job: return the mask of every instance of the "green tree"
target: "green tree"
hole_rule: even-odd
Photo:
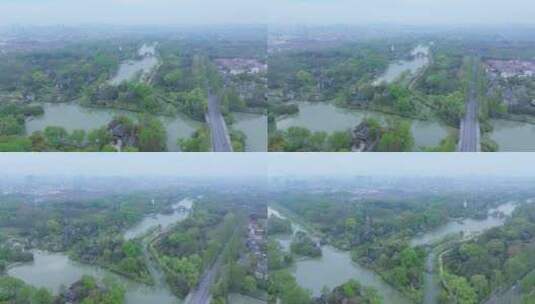
[[[391,120],[387,129],[383,134],[380,141],[377,149],[381,152],[407,152],[412,151],[414,144],[414,139],[412,135],[411,126],[409,122],[398,120]]]
[[[0,116],[0,136],[5,135],[9,136],[10,135],[19,135],[23,133],[24,129],[24,125],[18,122],[20,121],[15,117],[13,116]]]
[[[489,294],[490,290],[488,281],[484,275],[477,274],[479,275],[475,275],[470,278],[470,282],[477,294],[479,298],[479,299],[483,299]]]
[[[140,122],[140,129],[138,137],[138,147],[140,151],[145,152],[161,152],[166,150],[166,142],[167,136],[166,131],[163,125],[159,119],[152,117],[148,116],[144,116]]]
[[[330,151],[337,152],[349,152],[351,149],[352,141],[352,137],[351,132],[345,131],[338,131],[340,132],[335,132],[330,135],[328,139],[329,147],[330,147]]]
[[[44,136],[49,146],[51,146],[55,148],[55,149],[59,149],[68,143],[68,133],[64,128],[60,127],[52,126],[50,126],[45,128],[44,132]]]
[[[251,293],[255,291],[257,287],[255,278],[249,275],[248,275],[244,277],[242,285],[243,290],[247,293]]]

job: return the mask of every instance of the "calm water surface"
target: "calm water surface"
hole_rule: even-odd
[[[490,133],[490,137],[499,145],[499,151],[510,152],[531,152],[535,151],[535,124],[498,119],[496,119],[491,122],[494,130]]]
[[[462,232],[464,236],[468,236],[479,233],[489,229],[503,225],[506,219],[505,217],[491,216],[491,214],[497,211],[502,213],[507,216],[511,215],[517,205],[515,202],[508,202],[494,209],[489,210],[489,216],[485,219],[481,220],[471,219],[465,219],[461,221],[452,221],[436,229],[426,233],[411,240],[411,245],[415,246],[431,244],[442,239],[447,236],[453,234],[458,234]]]
[[[139,75],[147,75],[158,63],[158,58],[154,55],[156,55],[156,48],[157,44],[155,42],[153,45],[149,45],[145,44],[138,50],[138,55],[143,56],[140,60],[129,60],[120,64],[119,69],[116,75],[111,80],[110,78],[110,83],[114,85],[119,85],[124,81],[128,81],[133,80]]]
[[[126,304],[133,304],[160,303],[164,304],[183,303],[171,294],[167,289],[163,288],[153,287],[133,281],[105,270],[99,267],[95,266],[78,263],[72,260],[66,255],[62,253],[51,253],[40,251],[34,251],[34,261],[31,263],[26,263],[12,268],[8,271],[8,275],[22,280],[29,284],[40,288],[42,287],[52,291],[57,294],[63,287],[67,287],[77,281],[84,275],[90,275],[101,280],[105,278],[113,278],[126,288]]]
[[[236,129],[244,132],[247,137],[246,142],[246,152],[267,152],[267,116],[265,115],[245,113],[234,113],[233,116],[235,117],[236,121],[233,126]]]
[[[173,213],[169,214],[157,214],[152,216],[148,216],[144,218],[141,222],[126,231],[124,235],[125,239],[131,239],[143,236],[147,232],[153,228],[160,226],[162,230],[164,230],[174,224],[184,219],[188,216],[187,210],[191,209],[193,204],[193,200],[189,198],[186,198],[173,205]],[[181,207],[185,208],[186,212],[180,211],[178,208]]]
[[[84,275],[90,275],[101,280],[105,278],[113,278],[126,288],[126,304],[135,304],[158,303],[164,304],[184,303],[172,294],[162,280],[154,280],[158,283],[154,286],[149,286],[118,275],[97,266],[84,264],[73,261],[65,253],[53,253],[41,251],[34,251],[34,261],[30,263],[25,263],[9,269],[8,273],[9,275],[20,279],[31,285],[38,287],[43,287],[57,293],[64,287],[67,287],[78,280]],[[160,224],[163,229],[173,224],[186,218],[188,213],[177,211],[178,207],[191,208],[193,203],[192,199],[186,198],[173,205],[174,213],[167,215],[158,215],[147,217],[140,223],[125,232],[125,238],[129,239],[141,236]],[[151,267],[151,275],[161,278],[161,273],[152,274],[158,270]]]
[[[364,286],[377,288],[378,293],[384,298],[384,303],[391,304],[401,304],[410,303],[402,294],[387,284],[374,272],[363,267],[352,261],[349,252],[339,250],[331,246],[322,246],[322,256],[319,258],[297,260],[290,269],[299,285],[311,291],[314,296],[319,296],[323,287],[326,286],[331,289],[340,285],[351,279],[357,280]],[[288,250],[291,240],[291,236],[277,236],[277,240],[281,243],[282,247]],[[268,216],[278,216],[285,218],[276,209],[268,207]],[[298,225],[294,225],[294,230],[303,228]]]
[[[429,52],[430,50],[428,46],[418,45],[411,53],[411,55],[414,56],[411,60],[401,60],[391,63],[383,75],[376,79],[375,84],[379,84],[383,82],[390,83],[398,79],[403,73],[408,72],[415,74],[421,69],[429,64]]]
[[[313,131],[324,131],[330,133],[337,131],[342,131],[355,128],[359,124],[366,118],[374,118],[383,122],[390,118],[399,118],[398,116],[390,115],[378,112],[355,109],[349,109],[341,108],[326,102],[297,102],[299,109],[298,114],[285,117],[277,121],[277,128],[283,130],[293,127],[304,127]],[[415,140],[415,148],[422,147],[433,147],[439,145],[441,140],[445,138],[450,132],[454,132],[454,129],[443,125],[438,122],[432,121],[413,120],[402,118],[412,123],[411,129]]]
[[[46,103],[41,104],[44,109],[44,115],[26,120],[26,133],[30,134],[36,131],[42,131],[48,126],[59,126],[64,128],[70,132],[76,130],[84,130],[87,132],[105,126],[116,116],[121,115],[129,117],[135,120],[139,114],[133,112],[115,109],[105,108],[87,108],[75,103]],[[158,116],[166,129],[167,133],[167,147],[169,151],[180,151],[179,147],[177,143],[178,138],[189,138],[194,131],[203,125],[201,122],[195,121],[180,114],[174,117]]]

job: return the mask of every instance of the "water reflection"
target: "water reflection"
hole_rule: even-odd
[[[449,235],[463,233],[464,236],[468,236],[479,233],[489,229],[503,225],[507,216],[511,215],[514,210],[517,206],[515,202],[508,202],[508,203],[501,205],[497,208],[489,210],[489,214],[487,218],[482,220],[470,219],[466,219],[459,221],[452,221],[436,229],[426,233],[411,240],[411,245],[415,246],[431,244],[444,238]],[[496,216],[495,213],[500,213],[505,216]]]
[[[184,219],[188,216],[188,212],[192,207],[193,202],[190,198],[186,198],[172,206],[173,212],[170,214],[157,214],[152,216],[148,216],[143,219],[140,223],[131,228],[126,231],[124,235],[125,239],[131,239],[143,236],[145,234],[153,228],[160,226],[163,231],[170,226]]]
[[[384,74],[375,80],[374,84],[377,85],[381,83],[390,83],[398,79],[403,73],[408,72],[412,74],[416,73],[422,68],[429,64],[429,46],[420,45],[411,51],[411,55],[413,58],[409,60],[401,60],[391,63],[388,67]]]
[[[491,122],[494,130],[490,133],[490,137],[499,145],[499,151],[512,152],[524,152],[535,151],[535,124],[498,119],[493,119]]]
[[[22,280],[29,284],[39,288],[45,288],[52,291],[57,294],[63,288],[68,287],[78,280],[84,275],[90,275],[100,280],[107,278],[112,278],[118,282],[126,288],[125,303],[130,304],[163,303],[161,304],[183,303],[164,288],[153,287],[133,281],[105,270],[97,266],[83,264],[73,261],[66,255],[62,253],[52,253],[40,251],[34,251],[34,262],[14,266],[8,270],[8,275]]]
[[[267,151],[267,116],[263,115],[246,113],[233,113],[236,120],[235,124],[233,125],[235,129],[244,132],[247,137],[246,142],[246,152],[263,152]]]
[[[293,127],[303,127],[313,131],[324,131],[330,133],[337,131],[342,131],[355,128],[359,124],[366,118],[374,118],[384,123],[388,119],[397,118],[401,117],[383,113],[365,110],[341,108],[329,103],[323,102],[298,102],[299,110],[298,114],[285,117],[277,121],[277,129],[284,130]],[[401,118],[412,123],[411,130],[415,140],[415,148],[424,147],[433,147],[439,145],[441,140],[445,138],[450,132],[454,132],[454,128],[445,126],[435,121],[426,121]]]
[[[109,108],[87,108],[75,103],[45,103],[41,104],[44,109],[44,115],[26,120],[26,133],[30,134],[36,131],[42,131],[48,126],[57,126],[65,128],[69,132],[76,130],[84,130],[87,132],[107,125],[115,116],[122,115],[135,120],[139,114],[133,112]],[[183,115],[178,115],[173,117],[163,116],[158,117],[166,129],[167,133],[167,147],[169,151],[180,151],[179,147],[177,143],[178,138],[189,138],[194,131],[203,124],[188,118]]]
[[[349,252],[339,250],[331,246],[327,245],[322,247],[322,256],[318,258],[299,259],[289,268],[301,287],[311,290],[314,296],[320,296],[322,289],[326,286],[331,289],[340,285],[351,279],[357,280],[364,286],[376,288],[379,294],[383,297],[384,303],[394,303],[399,304],[410,303],[402,294],[383,281],[377,274],[372,271],[367,269],[352,261]],[[289,250],[289,245],[291,241],[291,236],[277,236],[276,239],[285,250]],[[278,211],[268,206],[268,216],[277,216],[284,218]],[[293,224],[293,229],[295,234],[296,229],[303,229],[303,227]]]
[[[129,60],[120,64],[119,69],[115,77],[110,80],[111,85],[118,85],[125,81],[130,81],[134,79],[139,75],[142,77],[147,74],[158,64],[158,60],[156,56],[155,57],[157,43],[152,44],[154,45],[149,45],[145,44],[138,50],[138,55],[143,57],[138,60]]]

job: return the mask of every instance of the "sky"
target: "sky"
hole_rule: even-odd
[[[74,176],[78,175],[89,176],[138,176],[142,175],[153,176],[192,176],[196,177],[225,176],[234,177],[265,176],[266,169],[266,161],[256,157],[253,153],[0,153],[0,161],[1,175],[55,175]]]
[[[535,24],[535,1],[531,0],[0,0],[0,24],[37,24],[41,25],[62,24],[73,25],[80,24],[159,25],[244,23],[305,24],[355,24],[388,23],[413,25],[432,24],[442,25],[512,23]]]
[[[441,176],[445,177],[460,176],[490,176],[535,177],[535,153],[285,153],[270,153],[270,158],[269,172],[270,176],[336,176],[347,175],[386,176]]]
[[[0,0],[0,24],[7,25],[15,24],[22,25],[50,25],[63,24],[68,25],[91,24],[139,25],[144,25],[223,24],[264,24],[266,19],[266,10],[261,8],[264,0]]]
[[[123,175],[128,176],[149,175],[246,177],[251,176],[282,176],[286,175],[317,176],[339,175],[420,176],[535,176],[535,153],[155,153],[60,153],[0,153],[0,167],[4,175]]]
[[[535,1],[531,0],[270,0],[270,23],[335,24],[363,24],[378,23],[420,25],[430,24],[435,25],[484,24],[507,24],[511,23],[530,24],[535,24]]]

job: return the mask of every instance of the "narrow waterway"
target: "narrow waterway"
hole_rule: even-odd
[[[167,287],[163,279],[163,275],[157,268],[152,261],[148,261],[149,270],[155,282],[155,286],[149,286],[129,279],[94,265],[83,264],[72,260],[64,253],[53,253],[41,251],[34,251],[34,262],[22,264],[8,269],[8,275],[18,278],[33,286],[46,288],[57,294],[62,288],[70,286],[84,275],[90,275],[100,280],[107,278],[113,278],[126,288],[126,304],[142,304],[151,303],[166,304],[183,303],[183,301],[175,297]],[[142,236],[154,228],[159,226],[165,228],[187,217],[188,211],[192,206],[193,200],[186,198],[173,205],[174,213],[167,215],[158,215],[146,217],[142,222],[124,232],[125,239],[129,239]],[[144,252],[148,259],[148,254],[144,246]],[[148,240],[144,238],[144,245],[147,245]]]
[[[434,230],[412,239],[411,246],[431,245],[443,239],[447,236],[462,233],[463,238],[468,238],[492,228],[500,226],[504,224],[507,217],[512,214],[517,205],[517,202],[508,202],[495,208],[489,210],[487,218],[481,220],[467,219],[460,221],[452,221]],[[436,272],[435,265],[437,254],[434,248],[430,248],[426,261],[426,270],[424,274],[424,304],[434,304],[438,303],[438,296],[441,289],[438,276]]]
[[[138,51],[138,55],[142,59],[134,60],[129,60],[121,63],[117,72],[117,74],[109,81],[113,85],[118,85],[125,81],[129,81],[133,80],[137,77],[143,77],[151,72],[158,63],[158,59],[156,56],[156,49],[157,43],[150,45],[144,44]]]
[[[535,125],[527,123],[500,119],[495,119],[491,121],[494,130],[490,134],[491,139],[497,143],[499,147],[499,151],[508,152],[529,152],[535,151]]]
[[[234,113],[233,116],[235,117],[236,121],[233,126],[236,129],[243,132],[247,136],[246,143],[246,152],[267,152],[267,116],[265,115],[245,113]]]
[[[410,303],[401,293],[393,288],[382,280],[379,275],[372,271],[367,269],[352,261],[349,252],[339,250],[331,246],[327,245],[322,247],[322,256],[319,258],[314,258],[298,259],[290,268],[291,273],[295,276],[297,282],[302,287],[310,290],[314,296],[320,296],[324,285],[331,289],[340,285],[351,279],[359,281],[363,286],[374,287],[383,298],[385,304],[399,304]],[[282,247],[288,249],[292,238],[289,236],[277,236],[276,239],[281,243]],[[284,218],[278,211],[268,206],[268,216],[278,216]],[[293,225],[294,230],[303,228],[298,225]]]
[[[160,226],[161,230],[165,230],[170,226],[186,218],[190,213],[186,211],[191,209],[193,204],[193,200],[189,198],[185,198],[172,206],[173,212],[169,214],[157,214],[150,216],[145,217],[142,221],[133,227],[127,230],[124,235],[125,239],[131,239],[143,236],[145,234],[152,229]]]
[[[277,121],[277,129],[284,130],[293,127],[303,127],[313,131],[323,131],[330,133],[337,131],[343,131],[354,128],[367,118],[373,118],[383,122],[390,118],[399,118],[401,117],[378,112],[365,110],[340,108],[330,103],[324,102],[296,102],[299,108],[299,113],[284,117]],[[420,147],[433,147],[439,145],[441,140],[448,136],[451,132],[455,132],[454,128],[443,125],[436,121],[426,121],[403,118],[401,118],[411,123],[411,130],[415,140],[415,147],[416,151]]]
[[[479,220],[473,219],[453,220],[438,228],[411,239],[411,246],[430,245],[440,240],[449,235],[459,234],[462,233],[464,237],[469,237],[474,234],[477,234],[489,229],[503,225],[505,223],[506,217],[511,215],[517,205],[515,202],[507,202],[494,209],[489,210],[489,214],[486,219]],[[497,212],[502,214],[505,216],[493,216]]]
[[[428,46],[418,45],[411,53],[412,58],[409,60],[401,60],[391,63],[388,67],[384,74],[375,80],[374,84],[377,85],[381,83],[389,83],[393,82],[399,78],[403,73],[410,72],[412,76],[417,73],[421,69],[428,65],[430,61],[429,55],[430,49]]]
[[[29,135],[36,131],[42,131],[49,126],[57,126],[62,127],[71,132],[75,130],[83,130],[87,132],[107,125],[115,117],[119,115],[127,116],[135,121],[139,114],[134,112],[116,109],[106,108],[87,108],[73,102],[71,103],[43,103],[44,115],[26,120],[26,133]],[[199,128],[203,124],[180,114],[174,117],[164,116],[157,116],[163,124],[167,133],[167,146],[168,150],[173,152],[180,151],[177,141],[180,138],[188,138]]]
[[[45,288],[57,294],[62,288],[67,287],[77,281],[84,275],[90,275],[100,280],[107,278],[112,278],[118,282],[126,288],[125,303],[130,304],[163,303],[164,304],[183,303],[175,297],[166,289],[146,285],[123,277],[97,266],[83,264],[73,261],[65,253],[54,253],[39,251],[34,251],[34,262],[19,265],[8,270],[8,275],[20,279],[33,286],[40,288]]]

